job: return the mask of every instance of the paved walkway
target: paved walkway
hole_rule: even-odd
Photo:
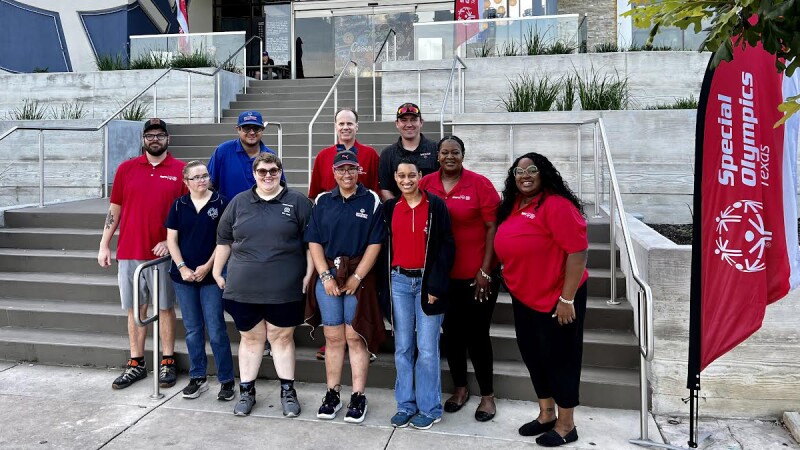
[[[324,393],[324,385],[298,383],[297,388],[303,411],[299,418],[287,419],[281,416],[278,382],[260,380],[257,385],[257,403],[250,417],[243,418],[232,415],[233,402],[216,401],[217,383],[211,378],[212,388],[198,399],[188,400],[180,397],[180,389],[187,380],[185,374],[179,378],[179,387],[163,390],[165,397],[158,401],[151,400],[152,376],[125,390],[115,392],[109,385],[121,370],[55,366],[0,361],[0,448],[7,449],[117,449],[170,447],[175,449],[268,448],[293,450],[308,449],[449,449],[502,448],[506,450],[536,447],[533,438],[522,438],[516,431],[521,424],[532,419],[537,411],[536,403],[498,399],[498,415],[490,423],[478,423],[472,417],[478,398],[472,398],[462,412],[445,415],[444,420],[430,430],[392,429],[388,420],[394,412],[393,390],[374,389],[368,390],[369,406],[367,418],[362,425],[345,424],[342,411],[335,421],[316,420],[315,412]],[[565,448],[614,450],[639,449],[626,441],[638,436],[638,412],[581,407],[575,413],[581,439]],[[786,430],[770,422],[740,421],[747,425],[739,428],[749,439],[736,438],[730,423],[716,423],[729,432],[733,440],[725,440],[722,432],[701,447],[711,449],[799,449]],[[677,445],[685,445],[685,424],[669,425],[669,418],[659,418]],[[662,441],[655,420],[650,417],[651,438]],[[343,398],[351,392],[345,386]],[[737,439],[746,445],[736,446]]]

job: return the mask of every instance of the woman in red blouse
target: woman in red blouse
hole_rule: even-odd
[[[463,168],[464,144],[457,136],[446,136],[438,143],[438,159],[441,170],[423,177],[419,186],[444,199],[451,217],[452,227],[456,245],[455,263],[450,273],[450,284],[448,296],[452,302],[446,313],[443,325],[445,351],[455,391],[445,403],[444,408],[446,412],[457,412],[470,398],[467,386],[467,352],[471,358],[482,399],[475,413],[476,420],[483,422],[491,420],[496,412],[493,385],[493,354],[489,330],[498,292],[499,278],[494,275],[492,263],[494,238],[496,230],[496,210],[501,198],[492,184],[486,177]]]
[[[539,445],[553,447],[576,441],[578,437],[573,418],[574,408],[578,405],[583,339],[583,321],[586,309],[588,272],[586,266],[588,244],[585,219],[580,201],[564,182],[560,174],[546,157],[532,152],[519,157],[509,169],[502,200],[497,215],[498,228],[495,240],[495,252],[501,262],[503,278],[512,298],[516,332],[519,350],[528,369],[537,395],[540,410],[537,418],[521,427],[518,432],[524,436],[542,435],[535,440]]]

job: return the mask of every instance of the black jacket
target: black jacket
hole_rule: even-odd
[[[428,315],[435,315],[444,313],[448,305],[447,293],[449,286],[450,278],[449,274],[454,263],[455,253],[455,243],[451,228],[451,222],[448,210],[444,200],[425,190],[429,202],[428,233],[426,253],[421,292],[422,309]],[[392,232],[391,228],[393,212],[399,198],[386,201],[383,208],[387,229],[387,242],[384,248],[386,249],[384,262],[387,276],[386,284],[382,292],[391,296]],[[428,294],[433,295],[439,299],[433,304],[428,304]]]

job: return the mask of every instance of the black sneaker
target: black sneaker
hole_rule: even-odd
[[[162,358],[161,365],[159,375],[159,381],[160,387],[165,388],[171,387],[175,385],[177,380],[177,372],[175,364],[175,360],[172,358]]]
[[[182,390],[182,398],[194,399],[199,397],[201,393],[206,392],[209,387],[206,378],[191,378],[188,385]]]
[[[365,395],[361,393],[355,392],[351,395],[351,398],[346,415],[344,419],[345,422],[354,423],[360,423],[364,421],[367,410],[367,400]]]
[[[135,382],[147,377],[147,371],[144,363],[140,364],[134,359],[129,359],[127,363],[126,368],[122,374],[113,381],[112,386],[113,389],[123,389],[128,387]]]
[[[342,407],[339,391],[335,389],[328,389],[323,400],[323,402],[318,411],[317,417],[321,419],[331,420],[335,418],[336,414]]]
[[[256,391],[254,386],[250,391],[240,390],[240,397],[237,403],[234,408],[234,414],[237,416],[248,416],[256,402],[255,396]]]
[[[235,381],[230,381],[225,383],[222,383],[218,394],[217,399],[221,401],[229,401],[234,399],[235,395]]]

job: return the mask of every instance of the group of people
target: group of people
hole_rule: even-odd
[[[208,389],[204,332],[208,333],[220,383],[219,400],[236,398],[230,343],[222,311],[229,313],[239,333],[239,399],[233,413],[248,416],[256,403],[255,386],[265,348],[269,346],[280,383],[283,415],[297,417],[302,409],[295,390],[295,329],[299,325],[323,326],[327,388],[316,417],[333,420],[342,407],[341,386],[345,352],[349,356],[352,390],[344,421],[362,423],[369,407],[365,393],[370,361],[386,338],[387,322],[394,337],[396,414],[389,420],[394,427],[431,428],[446,413],[457,413],[469,400],[467,355],[472,363],[481,398],[473,417],[482,423],[494,419],[493,355],[489,328],[501,283],[511,294],[518,345],[539,399],[539,415],[518,429],[521,435],[536,436],[539,445],[558,446],[578,439],[572,412],[578,406],[586,290],[587,233],[582,205],[546,156],[527,152],[509,167],[501,198],[488,178],[464,168],[465,144],[457,136],[445,136],[437,143],[422,135],[423,118],[419,106],[406,102],[396,110],[397,142],[379,153],[357,141],[358,116],[355,110],[344,108],[333,117],[338,144],[320,151],[315,161],[307,196],[286,186],[282,161],[261,142],[264,121],[257,111],[242,112],[237,123],[238,138],[219,145],[207,164],[195,160],[185,165],[166,152],[170,140],[166,124],[157,118],[145,122],[142,156],[125,162],[117,169],[98,259],[101,266],[111,265],[110,240],[121,225],[117,251],[121,305],[128,310],[131,359],[112,387],[122,389],[147,376],[144,359],[144,329],[135,326],[132,309],[132,274],[139,263],[168,254],[172,259],[162,264],[172,281],[160,280],[160,330],[164,345],[159,377],[162,387],[175,385],[174,331],[176,294],[186,331],[191,376],[182,396],[193,399]],[[443,404],[441,396],[440,335],[455,390]],[[143,280],[140,298],[144,314],[151,281]]]

